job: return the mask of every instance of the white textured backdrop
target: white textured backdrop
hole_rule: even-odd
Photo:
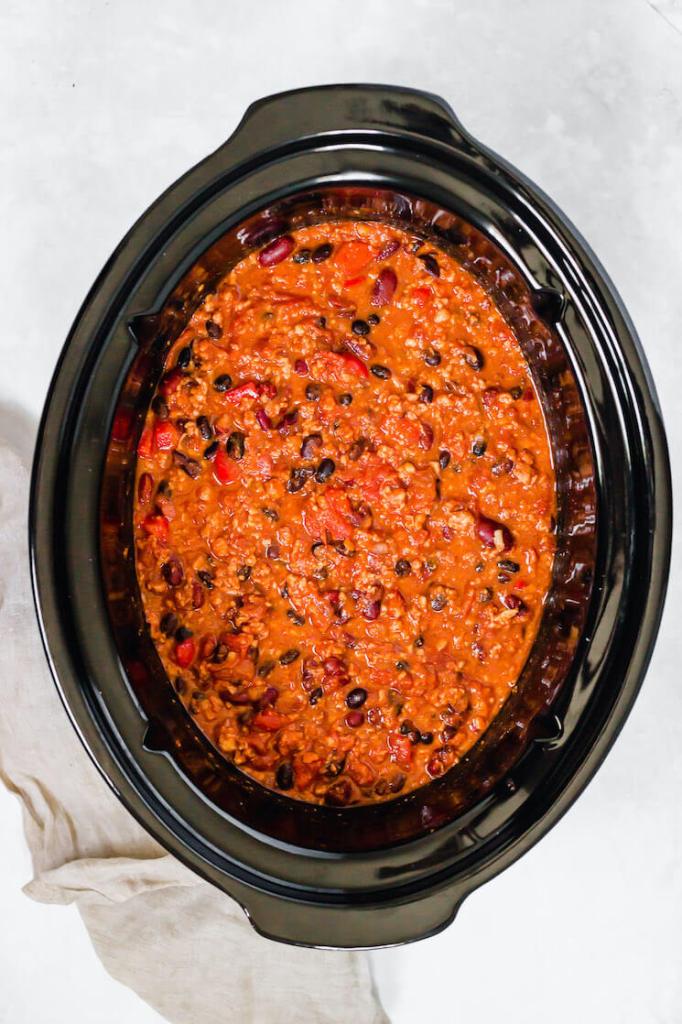
[[[0,9],[0,271],[3,317],[0,333],[0,432],[27,455],[55,360],[78,306],[101,266],[131,223],[165,187],[229,135],[249,102],[267,93],[309,84],[371,80],[420,87],[443,95],[472,132],[535,179],[571,217],[605,264],[634,318],[656,379],[671,440],[674,472],[679,480],[682,423],[678,412],[682,375],[682,9],[680,0],[256,0],[192,0],[3,0]],[[378,990],[395,1024],[422,1019],[530,1024],[679,1024],[682,1014],[682,656],[680,550],[676,544],[672,585],[659,643],[645,687],[619,742],[586,794],[549,836],[520,862],[467,901],[455,923],[441,936],[410,947],[372,954]],[[33,905],[18,890],[31,874],[14,799],[0,791],[0,1023],[5,1024],[148,1024],[161,1018],[103,973],[74,909]]]

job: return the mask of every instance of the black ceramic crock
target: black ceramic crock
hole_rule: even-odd
[[[518,858],[558,820],[594,774],[625,720],[646,671],[662,609],[669,562],[671,497],[665,437],[651,379],[630,321],[604,272],[575,230],[537,187],[469,136],[443,101],[428,94],[384,86],[338,86],[281,94],[253,104],[232,138],[175,184],[147,211],[120,244],[85,300],[59,360],[43,414],[32,482],[30,537],[35,596],[47,655],[65,707],[90,755],[119,797],[155,838],[199,874],[240,902],[258,931],[283,941],[329,947],[368,947],[405,942],[436,932],[452,920],[464,897]],[[492,726],[464,760],[439,780],[382,805],[340,809],[307,805],[266,790],[226,762],[199,731],[172,691],[145,628],[132,560],[131,495],[137,438],[166,351],[206,291],[242,256],[278,234],[312,222],[345,217],[383,219],[431,240],[456,256],[486,287],[519,337],[538,387],[551,435],[558,482],[557,553],[554,578],[538,637],[515,691]]]

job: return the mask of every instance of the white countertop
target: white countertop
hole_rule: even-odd
[[[30,5],[7,0],[0,9],[0,204],[2,231],[0,278],[5,284],[0,387],[0,434],[28,447],[57,355],[83,296],[126,229],[163,189],[229,135],[249,102],[262,95],[303,85],[340,81],[376,81],[417,86],[443,95],[475,135],[521,168],[553,197],[587,238],[616,284],[639,330],[659,391],[670,437],[674,473],[680,469],[682,422],[678,413],[682,374],[682,4],[679,0],[365,0],[227,2],[36,0]],[[519,863],[470,898],[446,933],[416,945],[372,954],[378,990],[394,1024],[423,1019],[508,1023],[678,1024],[682,1016],[682,680],[682,631],[677,621],[682,589],[678,544],[666,614],[647,682],[619,741],[590,787],[560,824]],[[33,904],[18,891],[31,874],[16,801],[0,787],[0,828],[4,843],[0,884],[0,1024],[145,1024],[162,1018],[103,972],[74,909]]]

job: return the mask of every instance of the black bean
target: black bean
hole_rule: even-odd
[[[361,707],[366,702],[368,695],[367,690],[361,687],[356,687],[347,694],[345,700],[348,707],[354,709]]]
[[[179,644],[186,640],[193,636],[192,630],[184,626],[181,626],[175,631],[174,638]]]
[[[497,461],[492,465],[491,470],[492,474],[496,476],[505,475],[510,473],[514,467],[514,464],[512,460],[508,458],[504,458]]]
[[[411,571],[411,566],[410,562],[406,559],[400,559],[395,562],[394,571],[397,576],[402,577],[409,575]]]
[[[180,694],[184,693],[186,689],[186,682],[182,677],[178,676],[175,680],[175,688],[177,693]]]
[[[172,455],[173,463],[184,471],[190,478],[195,479],[200,475],[201,470],[199,465],[195,460],[190,458],[178,450],[173,450]]]
[[[172,497],[172,490],[167,479],[162,479],[159,483],[157,490],[157,493],[168,498]]]
[[[409,663],[402,659],[401,659],[396,662],[395,666],[396,670],[401,671],[409,671]]]
[[[440,277],[440,267],[433,253],[418,255],[417,258],[421,260],[426,271],[434,277]]]
[[[207,417],[202,415],[197,418],[196,422],[201,436],[205,440],[209,440],[213,437],[213,432],[209,421]]]
[[[422,635],[418,635],[414,642],[414,646],[417,648],[423,648],[425,644],[425,639]]]
[[[437,501],[441,501],[441,497],[442,483],[440,477],[437,477],[435,481],[435,497]]]
[[[325,796],[325,803],[332,806],[346,806],[351,800],[353,796],[353,790],[350,781],[346,779],[340,779],[329,787]]]
[[[321,389],[319,385],[315,383],[311,383],[306,386],[305,395],[307,400],[315,402],[319,400],[321,393]]]
[[[301,490],[307,481],[311,477],[313,472],[312,468],[306,467],[295,467],[291,470],[289,479],[287,482],[287,491],[290,493],[295,493]]]
[[[309,262],[311,258],[311,250],[308,248],[303,248],[296,251],[293,256],[293,262],[299,264],[303,264]]]
[[[429,745],[433,743],[434,737],[432,732],[424,732],[420,734],[420,742],[425,745]]]
[[[265,678],[276,668],[274,660],[266,660],[258,667],[257,674],[259,678]]]
[[[207,334],[214,340],[221,338],[223,333],[222,328],[219,324],[214,321],[209,319],[205,324]]]
[[[326,261],[331,256],[333,249],[332,245],[328,243],[323,243],[314,249],[312,253],[312,261],[317,264]]]
[[[163,634],[167,636],[171,636],[174,635],[179,625],[179,620],[176,614],[170,611],[163,615],[160,621],[160,629]]]
[[[336,467],[334,461],[330,458],[324,458],[319,464],[315,472],[315,480],[319,483],[324,483],[331,477],[334,472]]]
[[[316,453],[323,445],[323,440],[321,434],[317,433],[313,433],[305,436],[302,442],[300,452],[301,457],[305,459],[310,459],[314,457]]]
[[[179,353],[176,362],[176,366],[181,369],[186,369],[192,358],[192,348],[186,345]]]
[[[434,349],[430,349],[423,353],[423,361],[428,365],[434,367],[440,365],[442,358],[440,353]]]
[[[320,328],[325,329],[327,325],[327,321],[325,316],[321,316],[320,318],[319,316],[318,324]]]
[[[439,454],[438,462],[441,470],[445,470],[450,463],[451,457],[450,453],[446,450],[442,450]]]
[[[353,398],[352,394],[346,392],[339,395],[336,400],[339,405],[344,406],[348,406],[352,404]]]
[[[430,601],[431,607],[433,610],[438,612],[443,610],[448,603],[447,598],[444,593],[440,592],[432,595]]]
[[[506,572],[515,573],[519,572],[520,568],[520,564],[510,559],[503,559],[497,562],[499,568]]]
[[[204,459],[211,460],[216,456],[219,446],[218,441],[214,441],[204,449],[203,456]]]
[[[297,660],[300,656],[300,650],[292,648],[282,653],[279,658],[279,661],[282,666],[286,666],[291,664]]]
[[[274,509],[266,507],[262,507],[261,510],[262,514],[268,519],[274,522],[279,520],[279,516],[278,512]]]
[[[228,374],[222,374],[213,380],[213,388],[219,392],[224,392],[232,387],[232,377]]]
[[[367,321],[360,319],[355,319],[351,325],[351,329],[354,334],[361,336],[367,336],[370,332],[370,327]]]
[[[421,391],[419,397],[419,402],[423,404],[429,404],[433,402],[434,396],[434,391],[432,387],[426,383],[421,386]]]
[[[510,389],[509,393],[513,400],[517,400],[520,399],[523,393],[523,388],[518,386],[517,386]]]
[[[305,617],[300,615],[292,609],[288,609],[287,614],[288,618],[290,618],[294,625],[301,626],[305,624]]]
[[[487,444],[485,440],[481,438],[477,438],[474,443],[472,447],[472,454],[477,457],[480,457],[484,455],[487,449]]]
[[[293,768],[291,763],[287,761],[280,764],[276,771],[275,781],[278,788],[285,791],[291,789],[294,781]]]
[[[424,569],[428,574],[432,574],[437,568],[437,563],[431,559],[427,559],[423,564]]]
[[[380,322],[380,318],[377,314],[373,313],[367,317],[367,323],[371,326],[377,326]]]
[[[162,565],[161,570],[164,579],[169,586],[173,587],[177,587],[181,585],[184,579],[184,573],[183,568],[178,559],[171,559]]]
[[[492,600],[493,594],[493,590],[489,587],[485,587],[479,594],[479,602],[484,604],[488,603]]]
[[[401,734],[407,736],[412,744],[415,745],[419,742],[420,737],[420,733],[411,720],[405,719],[401,724],[399,730]]]
[[[204,570],[197,571],[197,576],[206,589],[210,590],[214,587],[212,575],[208,571]]]
[[[238,578],[242,581],[246,581],[250,578],[252,571],[252,567],[248,565],[241,565],[237,570],[236,574]]]
[[[392,376],[392,372],[389,368],[379,364],[371,364],[370,369],[371,373],[376,377],[383,380],[389,379]]]
[[[159,418],[164,420],[168,418],[169,412],[168,406],[164,399],[160,395],[156,395],[153,399],[151,405],[152,410]]]
[[[242,432],[234,431],[229,436],[226,443],[226,450],[229,457],[238,462],[243,458],[245,449],[245,436]]]
[[[274,543],[270,543],[266,549],[266,557],[271,560],[275,560],[279,558],[281,552],[278,544]]]
[[[315,706],[318,702],[324,695],[323,687],[316,687],[309,695],[308,701],[311,706]]]
[[[471,368],[479,372],[484,366],[484,357],[480,350],[477,347],[466,345],[463,350],[463,358],[465,363]]]

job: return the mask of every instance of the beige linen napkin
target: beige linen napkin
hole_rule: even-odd
[[[0,443],[0,654],[4,696],[0,712],[0,778],[22,803],[25,831],[33,862],[34,878],[24,889],[31,898],[48,903],[76,903],[102,963],[113,977],[128,986],[174,1024],[338,1024],[387,1024],[388,1020],[374,996],[367,960],[362,954],[306,950],[274,943],[255,934],[238,905],[199,878],[163,850],[123,808],[92,765],[67,718],[49,674],[37,630],[30,591],[26,534],[28,472],[17,455]]]

